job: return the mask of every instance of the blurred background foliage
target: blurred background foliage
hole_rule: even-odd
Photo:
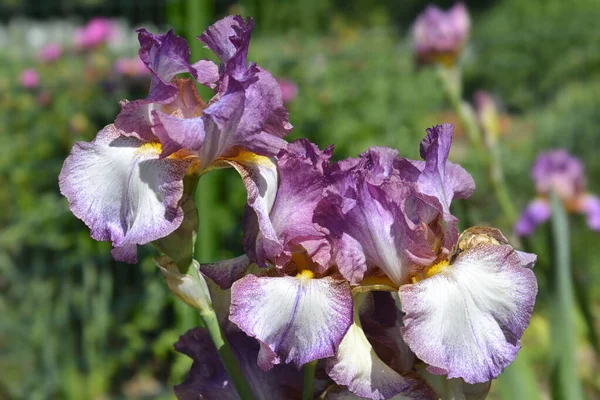
[[[371,145],[397,147],[403,156],[418,158],[418,143],[427,127],[440,122],[456,123],[456,142],[450,158],[463,164],[475,177],[478,187],[472,201],[458,203],[455,211],[464,226],[494,224],[510,235],[512,223],[501,214],[457,119],[446,102],[434,71],[415,67],[409,35],[411,22],[427,3],[419,1],[295,0],[284,1],[0,0],[0,399],[172,398],[171,385],[182,381],[191,362],[171,349],[178,336],[199,322],[193,311],[174,301],[151,259],[156,251],[149,246],[141,250],[138,266],[114,263],[109,244],[92,241],[87,228],[69,212],[67,202],[58,192],[57,177],[64,159],[75,141],[92,139],[100,128],[113,121],[119,110],[118,100],[144,97],[147,89],[147,76],[132,77],[115,72],[114,62],[121,56],[133,57],[138,52],[134,27],[143,26],[160,31],[172,26],[179,35],[198,36],[207,25],[229,12],[254,16],[257,24],[249,58],[279,77],[290,79],[299,86],[298,96],[288,105],[295,129],[291,138],[307,137],[322,146],[336,143],[336,158],[355,156]],[[469,1],[473,30],[464,58],[465,99],[481,88],[490,92],[502,102],[502,136],[499,143],[513,201],[521,209],[535,195],[528,173],[538,151],[563,146],[584,161],[590,191],[600,193],[600,158],[596,155],[600,136],[600,3],[594,0]],[[533,398],[549,398],[549,329],[546,305],[549,299],[550,227],[546,226],[522,245],[541,256],[537,271],[541,289],[533,320],[522,341],[525,343],[516,363],[493,385],[491,398],[515,399],[515,393],[530,393]],[[579,308],[572,311],[578,313],[578,371],[588,398],[600,398],[600,369],[597,333],[600,330],[600,250],[597,236],[588,230],[581,218],[572,217],[573,268]],[[217,171],[202,179],[199,197],[203,229],[197,256],[202,263],[241,254],[241,216],[246,193],[234,171]],[[70,47],[74,29],[95,15],[119,19],[118,39],[90,51],[76,51]],[[64,46],[63,57],[51,63],[42,63],[35,57],[40,46],[55,40]],[[35,68],[40,77],[39,85],[26,89],[18,81],[23,68]],[[210,56],[195,43],[193,53],[202,57]],[[517,369],[525,362],[534,369]],[[515,385],[531,385],[515,392]],[[439,2],[444,8],[452,4],[450,1]]]

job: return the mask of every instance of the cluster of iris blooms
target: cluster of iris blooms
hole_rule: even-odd
[[[446,123],[429,128],[420,144],[421,161],[403,158],[396,149],[374,147],[355,158],[331,162],[333,146],[323,149],[303,138],[290,143],[283,139],[292,129],[279,84],[266,70],[246,60],[253,23],[238,16],[223,18],[198,37],[220,60],[219,65],[205,59],[191,64],[188,43],[171,32],[158,35],[139,29],[140,58],[153,77],[147,98],[122,102],[120,115],[90,142],[76,143],[59,176],[60,190],[68,199],[72,212],[90,227],[93,239],[112,242],[116,260],[136,263],[138,245],[152,243],[164,254],[156,260],[173,294],[205,316],[220,308],[219,346],[230,346],[236,365],[213,345],[215,333],[199,327],[182,336],[175,348],[195,360],[187,379],[174,389],[180,399],[212,398],[216,399],[241,398],[278,399],[323,397],[327,399],[435,399],[455,392],[465,396],[485,397],[492,381],[516,358],[523,332],[529,323],[538,289],[532,269],[537,256],[515,250],[497,228],[473,227],[459,233],[458,220],[451,212],[452,200],[470,198],[476,186],[469,172],[448,160],[454,127]],[[193,250],[199,217],[193,200],[199,178],[214,169],[232,167],[240,173],[248,193],[243,225],[244,256],[203,266],[194,260]],[[431,35],[449,36],[437,10],[432,8],[415,27],[415,37],[422,37],[434,55],[454,56],[466,37],[453,34],[455,48],[431,40]],[[214,95],[207,103],[198,95],[196,83],[214,89]],[[420,23],[434,27],[433,33],[418,29]],[[435,385],[435,375],[445,378],[447,385]],[[206,280],[214,281],[220,288],[209,290]],[[313,373],[307,389],[307,365]]]

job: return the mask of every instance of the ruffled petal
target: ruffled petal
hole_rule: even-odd
[[[269,216],[275,200],[278,184],[277,166],[272,159],[247,152],[241,152],[234,157],[221,161],[235,168],[241,175],[247,191],[247,204],[244,216],[244,249],[249,258],[261,267],[267,267],[267,261],[272,254],[282,254],[283,246],[274,229]],[[260,242],[260,246],[255,245]]]
[[[245,73],[247,69],[247,55],[252,31],[254,27],[253,19],[249,18],[245,21],[241,16],[228,16],[220,20],[206,29],[206,31],[197,38],[218,56],[223,64],[222,71],[231,74],[239,80],[240,75]]]
[[[176,102],[183,89],[174,78],[177,74],[187,72],[200,82],[212,87],[219,78],[218,69],[216,65],[210,61],[197,62],[193,67],[189,62],[190,50],[185,39],[174,34],[172,30],[164,34],[155,35],[142,28],[137,30],[140,44],[139,57],[153,75],[148,96],[144,99],[131,102],[123,101],[121,105],[121,110],[115,122],[116,127],[129,135],[151,141],[154,134],[151,129],[153,122],[151,116],[154,109],[161,109],[160,105],[167,105],[172,102]]]
[[[113,255],[117,260],[135,263],[137,259],[135,245],[147,243],[169,235],[182,223],[183,211],[179,205],[183,192],[183,179],[190,164],[190,159],[171,158],[159,159],[160,145],[156,143],[145,143],[133,137],[126,137],[111,124],[98,133],[94,141],[90,143],[80,142],[75,145],[70,156],[66,159],[59,177],[60,192],[69,200],[71,211],[90,227],[92,239],[106,241],[112,241],[114,246]]]
[[[333,356],[352,322],[353,312],[353,303],[349,284],[329,277],[317,279],[312,279],[302,273],[295,277],[286,276],[276,277],[257,277],[249,274],[232,285],[232,302],[229,319],[250,336],[256,338],[268,346],[270,350],[278,355],[287,363],[293,362],[299,367],[311,361]]]
[[[173,30],[169,30],[166,34],[155,35],[147,31],[143,28],[137,29],[140,44],[139,57],[146,66],[152,72],[152,80],[149,93],[147,100],[160,103],[166,103],[179,93],[177,86],[171,83],[171,79],[180,73],[187,72],[191,74],[194,78],[197,78],[197,71],[189,64],[190,50],[186,40],[174,34]]]
[[[454,198],[463,199],[470,197],[473,193],[475,189],[475,184],[471,175],[459,165],[449,162],[448,158],[452,141],[453,129],[453,125],[449,124],[443,124],[427,129],[427,136],[422,140],[420,148],[420,155],[426,161],[423,163],[414,163],[422,171],[417,181],[420,191],[425,194],[436,197],[440,202],[444,208],[445,213],[450,214],[450,204]]]
[[[178,118],[161,112],[153,111],[154,123],[154,132],[163,145],[162,157],[166,157],[183,148],[194,151],[199,149],[204,141],[205,133],[203,121],[201,117],[197,118],[187,119]]]
[[[536,199],[529,204],[522,213],[514,228],[515,233],[519,236],[529,236],[534,232],[538,225],[546,221],[550,218],[551,211],[549,203],[544,199]]]
[[[444,374],[451,378],[462,378],[469,383],[481,383],[497,377],[514,359],[520,347],[520,339],[529,322],[537,292],[537,283],[532,270],[521,266],[521,260],[510,245],[481,243],[462,251],[451,265],[439,269],[438,273],[417,283],[402,286],[399,291],[402,308],[405,313],[403,335],[406,342],[419,358],[429,365],[428,371],[437,374]]]
[[[298,247],[303,247],[316,262],[326,269],[329,263],[329,246],[324,234],[317,229],[312,221],[314,209],[321,198],[327,182],[323,172],[327,167],[333,148],[328,148],[322,151],[315,145],[304,139],[300,139],[292,143],[279,153],[277,164],[279,175],[279,185],[274,203],[269,215],[272,226],[283,247],[281,252],[275,254],[269,253],[270,243],[264,244],[264,235],[260,235],[249,227],[245,229],[244,235],[245,247],[249,249],[255,248],[249,254],[260,256],[257,260],[263,266],[269,260],[279,266],[285,265],[291,258],[291,252]],[[259,226],[253,225],[255,229]]]
[[[337,384],[347,386],[350,391],[361,398],[376,399],[388,399],[400,394],[399,398],[418,399],[427,399],[436,398],[433,392],[424,381],[415,374],[401,375],[384,363],[377,355],[369,342],[360,326],[354,323],[347,332],[335,356],[327,361],[327,373]]]
[[[358,400],[367,399],[367,398],[358,396],[356,395],[346,388],[342,386],[335,386],[327,389],[327,392],[323,400]],[[416,389],[414,394],[399,394],[389,399],[390,400],[435,400],[439,399],[435,395],[430,389],[426,388],[420,390]]]
[[[341,273],[353,284],[359,284],[369,267],[378,267],[395,283],[399,285],[407,281],[413,272],[412,268],[420,261],[425,265],[433,260],[435,256],[427,243],[417,238],[416,231],[410,229],[401,203],[411,196],[412,190],[409,185],[396,185],[391,193],[386,192],[386,187],[373,185],[367,182],[365,178],[358,178],[352,187],[348,185],[343,189],[345,196],[331,191],[318,205],[315,211],[315,221],[326,230],[335,247],[335,260]]]

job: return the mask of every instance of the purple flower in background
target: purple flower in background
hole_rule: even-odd
[[[68,198],[72,212],[89,226],[93,238],[113,242],[113,256],[120,261],[136,262],[136,245],[148,243],[167,236],[179,227],[184,215],[180,202],[183,196],[183,177],[189,174],[198,176],[214,168],[233,166],[241,173],[247,186],[249,206],[259,215],[268,213],[270,186],[277,186],[277,170],[272,159],[286,143],[283,138],[291,129],[287,111],[283,106],[279,85],[269,73],[246,60],[253,23],[238,17],[226,17],[208,28],[200,38],[221,60],[220,66],[204,59],[190,65],[190,52],[187,42],[170,31],[166,34],[154,35],[143,29],[138,30],[140,45],[139,56],[152,76],[149,94],[145,99],[121,103],[121,111],[114,123],[103,129],[92,143],[78,142],[64,164],[59,179],[61,192]],[[207,103],[200,98],[194,81],[215,89],[215,96]],[[94,37],[101,37],[101,25],[109,21],[96,21],[93,25]],[[181,73],[188,73],[191,78],[176,78]]]
[[[279,83],[282,94],[282,99],[285,104],[292,102],[297,97],[298,93],[298,88],[297,84],[293,81],[288,79],[282,78],[277,78],[278,83]]]
[[[416,53],[417,60],[421,63],[426,64],[434,62],[438,62],[451,65],[455,63],[457,57],[467,41],[470,29],[470,20],[468,12],[463,3],[457,3],[449,10],[445,12],[436,6],[432,5],[428,6],[417,18],[413,26],[412,31],[413,46]]]
[[[22,87],[29,89],[32,89],[38,86],[40,82],[40,78],[38,72],[31,68],[29,68],[22,71],[19,77],[19,81]]]
[[[92,19],[83,27],[76,30],[73,38],[75,47],[83,49],[93,49],[107,42],[113,38],[115,33],[115,27],[114,22],[108,19],[100,17],[97,17]]]
[[[537,226],[550,218],[551,213],[549,199],[550,192],[554,192],[562,200],[567,211],[584,214],[589,227],[595,231],[600,232],[600,198],[585,191],[585,179],[583,163],[577,158],[571,155],[566,150],[558,149],[539,154],[531,170],[531,176],[535,183],[538,197],[528,205],[515,225],[515,232],[520,236],[529,236],[534,232]]]
[[[51,62],[56,60],[60,58],[62,54],[62,50],[61,46],[57,43],[51,43],[41,48],[38,54],[38,58],[43,62]]]

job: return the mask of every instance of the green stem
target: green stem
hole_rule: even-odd
[[[216,348],[220,358],[237,393],[242,400],[253,400],[254,397],[242,373],[238,363],[228,342],[223,332],[220,327],[216,313],[211,307],[209,310],[203,310],[200,314],[208,332]]]
[[[517,214],[508,191],[504,176],[501,160],[499,148],[496,144],[489,143],[488,145],[484,142],[482,133],[476,121],[475,115],[470,105],[462,100],[462,83],[459,68],[451,68],[439,67],[438,72],[438,76],[443,87],[447,98],[458,117],[472,145],[475,149],[483,165],[486,169],[497,200],[503,212],[508,218],[512,222],[516,220]]]
[[[551,342],[552,387],[555,397],[574,400],[584,399],[583,393],[577,373],[575,318],[576,307],[574,294],[570,260],[570,239],[568,218],[560,198],[553,192],[551,196],[552,220],[552,229],[554,245],[554,273],[552,285],[553,293],[552,309]]]
[[[465,396],[463,392],[462,385],[463,382],[462,379],[447,379],[445,383],[445,390],[443,400],[465,400]]]
[[[306,363],[303,367],[304,378],[303,393],[302,400],[312,400],[314,391],[314,382],[315,372],[318,360],[316,360]]]

